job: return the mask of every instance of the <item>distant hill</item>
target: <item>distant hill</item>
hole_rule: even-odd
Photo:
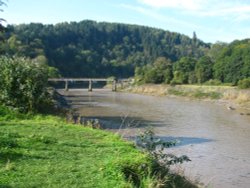
[[[204,55],[211,46],[196,38],[195,32],[193,39],[178,33],[142,26],[114,23],[98,22],[87,20],[79,22],[62,23],[54,25],[45,25],[37,23],[14,25],[8,25],[5,35],[6,44],[0,46],[2,54],[6,53],[10,55],[27,56],[31,58],[36,58],[47,63],[51,66],[57,67],[63,76],[72,77],[103,77],[109,76],[126,77],[134,75],[134,71],[135,67],[153,63],[159,57],[164,57],[174,62],[185,56],[190,56],[198,58]]]

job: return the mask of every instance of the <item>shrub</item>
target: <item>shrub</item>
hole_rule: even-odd
[[[238,87],[241,89],[245,89],[250,88],[250,78],[245,78],[245,79],[238,81]]]
[[[174,140],[175,141],[164,141],[159,138],[157,138],[152,130],[153,129],[148,129],[142,134],[136,137],[136,145],[141,148],[149,154],[149,155],[154,161],[156,163],[160,166],[165,167],[163,168],[168,168],[172,165],[185,162],[192,161],[185,155],[181,155],[183,156],[178,157],[172,154],[168,153],[165,152],[164,149],[167,148],[174,146],[175,146],[178,141]]]
[[[6,106],[17,108],[22,112],[30,112],[39,111],[40,106],[44,107],[50,103],[50,98],[48,93],[46,89],[47,88],[48,72],[48,65],[33,61],[29,59],[17,57],[10,58],[3,56],[0,59],[0,71],[1,69],[0,77],[0,81],[1,85],[0,90],[0,102]]]
[[[17,119],[28,119],[30,117],[29,114],[23,114],[18,112],[17,109],[11,108],[13,109],[10,109],[7,107],[0,105],[0,121],[12,120]]]

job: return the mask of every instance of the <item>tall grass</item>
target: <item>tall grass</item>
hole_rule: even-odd
[[[198,99],[207,99],[216,100],[221,99],[226,100],[230,102],[250,107],[250,90],[246,89],[242,90],[235,87],[229,86],[222,86],[200,85],[178,85],[174,86],[166,85],[154,85],[150,84],[152,85],[143,85],[131,87],[126,91],[137,93],[140,93],[152,95],[163,96],[161,95],[172,96],[178,96],[191,98]]]

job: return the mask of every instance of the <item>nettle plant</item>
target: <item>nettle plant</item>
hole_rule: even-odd
[[[169,148],[174,146],[179,142],[175,140],[173,141],[164,141],[161,139],[156,137],[155,134],[152,129],[151,130],[150,128],[146,130],[136,138],[136,145],[141,148],[146,152],[154,159],[157,164],[163,167],[170,167],[171,165],[178,164],[182,164],[180,163],[191,161],[186,155],[181,155],[183,156],[178,157],[173,154],[167,153],[164,149]]]

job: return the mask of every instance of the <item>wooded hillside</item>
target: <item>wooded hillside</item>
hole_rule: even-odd
[[[37,58],[39,61],[46,62],[51,66],[57,67],[63,76],[72,77],[105,77],[109,76],[126,77],[134,75],[135,67],[153,63],[158,57],[164,57],[174,62],[185,56],[190,56],[198,58],[204,55],[209,50],[209,45],[196,38],[195,32],[192,39],[186,36],[181,34],[148,27],[114,23],[100,23],[93,21],[86,20],[81,22],[62,23],[53,25],[34,24],[36,23],[17,25],[9,25],[4,36],[6,43],[1,45],[1,54],[24,56],[32,58]]]

